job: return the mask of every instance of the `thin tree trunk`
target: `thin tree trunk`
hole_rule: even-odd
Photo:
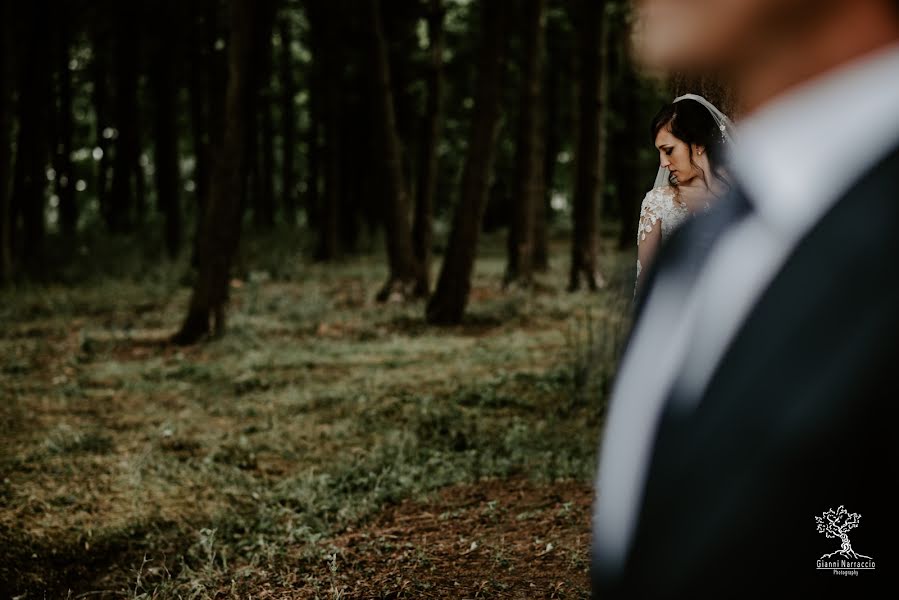
[[[524,59],[518,129],[517,135],[515,187],[513,193],[512,213],[507,242],[507,265],[503,285],[518,283],[527,286],[532,282],[537,207],[543,200],[541,187],[543,162],[540,153],[540,105],[542,70],[542,58],[544,42],[545,6],[544,0],[523,0],[523,45]]]
[[[152,80],[155,110],[155,145],[154,149],[155,181],[158,205],[165,217],[165,237],[168,256],[173,259],[177,257],[180,251],[182,238],[182,223],[178,159],[176,90],[174,68],[176,58],[172,41],[162,34],[171,26],[170,20],[175,17],[171,0],[163,0],[157,8],[160,16],[152,73]]]
[[[288,225],[295,225],[297,216],[297,200],[295,158],[296,132],[296,115],[295,106],[296,86],[293,75],[293,65],[291,45],[292,41],[289,18],[282,18],[279,23],[279,28],[281,43],[281,110],[281,125],[283,145],[282,158],[282,202],[284,218]]]
[[[321,128],[322,114],[321,105],[322,81],[320,63],[321,52],[315,49],[320,47],[313,44],[313,59],[309,74],[310,78],[308,112],[308,127],[305,133],[306,147],[306,182],[303,197],[303,206],[309,228],[314,231],[320,231],[320,196]]]
[[[341,111],[346,117],[341,122],[340,163],[341,184],[340,189],[340,200],[339,243],[342,250],[351,253],[357,250],[359,238],[359,205],[364,192],[360,186],[362,168],[367,157],[364,153],[364,148],[357,142],[365,125],[361,103],[347,99],[350,94],[341,94],[344,98]],[[357,77],[364,87],[365,77]]]
[[[199,246],[203,217],[207,203],[210,167],[210,82],[212,78],[209,72],[212,62],[209,55],[214,51],[215,14],[212,9],[214,4],[207,1],[205,4],[197,2],[191,4],[191,20],[198,34],[194,43],[189,43],[190,53],[190,86],[189,93],[195,167],[193,175],[196,212],[192,245],[191,265],[198,266]]]
[[[312,59],[309,64],[308,76],[308,126],[305,132],[306,152],[306,172],[305,189],[303,195],[303,206],[308,226],[312,231],[321,232],[321,198],[320,194],[321,180],[322,145],[322,124],[324,120],[323,109],[325,58],[326,52],[323,8],[319,3],[311,2],[306,5],[306,14],[309,25],[307,43],[311,51]],[[314,253],[318,255],[319,247]]]
[[[415,254],[425,272],[421,284],[425,287],[416,290],[416,294],[427,295],[430,290],[430,268],[433,231],[433,206],[436,189],[439,160],[437,149],[442,130],[443,112],[443,67],[444,33],[443,24],[445,13],[441,0],[431,0],[427,19],[430,50],[430,62],[427,83],[427,103],[423,126],[422,149],[419,161],[419,172],[412,232]]]
[[[255,45],[256,58],[254,62],[254,76],[257,78],[254,111],[258,116],[258,153],[255,172],[254,219],[257,227],[266,230],[273,228],[275,219],[274,190],[274,127],[272,111],[271,81],[272,77],[272,39],[275,11],[275,0],[262,0],[259,7]]]
[[[401,146],[397,128],[386,43],[384,37],[379,0],[369,0],[371,31],[371,50],[377,87],[375,94],[379,128],[378,134],[381,142],[386,188],[384,223],[390,273],[387,281],[377,295],[377,301],[400,300],[415,296],[417,290],[427,289],[423,265],[416,257],[413,246],[408,208],[408,189],[403,170]]]
[[[73,144],[72,80],[69,66],[71,41],[70,24],[68,20],[68,12],[63,6],[57,9],[63,12],[57,16],[58,47],[57,52],[58,92],[59,103],[58,110],[58,141],[55,151],[56,194],[59,200],[59,219],[62,232],[71,239],[74,235],[78,218],[78,209],[74,192],[74,177],[71,156]]]
[[[268,231],[274,227],[277,208],[275,200],[274,184],[275,168],[274,145],[274,121],[272,111],[273,109],[269,94],[265,94],[263,103],[261,117],[262,122],[261,133],[262,150],[261,155],[261,184],[262,196],[259,203],[263,206],[262,214],[262,227]]]
[[[47,182],[46,171],[49,155],[48,122],[50,103],[50,65],[49,48],[40,34],[48,8],[47,1],[37,0],[26,5],[25,12],[26,24],[23,30],[27,61],[20,61],[19,133],[17,147],[17,179],[14,192],[14,199],[19,205],[23,221],[23,242],[22,246],[23,262],[29,273],[36,274],[40,272],[43,260],[45,229],[45,212]]]
[[[602,93],[602,21],[605,1],[581,0],[576,18],[576,26],[578,31],[579,89],[576,169],[573,214],[573,236],[568,291],[579,290],[582,276],[590,290],[595,290],[603,286],[603,280],[598,267],[599,240],[597,226],[598,203],[601,189]]]
[[[480,229],[487,198],[491,170],[493,165],[500,122],[501,79],[503,68],[505,11],[507,7],[499,0],[482,0],[482,39],[478,62],[477,87],[467,155],[463,169],[460,199],[455,211],[449,240],[436,289],[427,305],[426,318],[430,323],[453,324],[461,322],[468,299]]]
[[[138,206],[139,189],[142,169],[139,164],[138,103],[138,78],[139,68],[138,33],[139,29],[134,22],[137,17],[127,8],[122,5],[119,9],[118,27],[115,59],[116,69],[116,100],[115,104],[117,137],[115,143],[115,154],[113,164],[113,178],[111,191],[112,231],[120,233],[132,230],[140,210]]]
[[[12,154],[12,133],[14,105],[13,100],[14,63],[13,52],[15,47],[11,5],[7,2],[0,2],[0,286],[9,283],[13,273],[11,236],[12,232],[11,222],[10,181]]]
[[[186,318],[180,330],[173,338],[176,343],[186,344],[195,342],[209,333],[211,327],[219,335],[225,331],[225,307],[228,297],[229,272],[239,244],[241,216],[241,187],[245,185],[244,170],[247,107],[250,93],[247,77],[251,64],[254,24],[257,8],[254,0],[231,0],[231,32],[229,46],[229,70],[226,99],[224,141],[215,163],[215,175],[211,180],[207,222],[203,228],[204,236],[201,243],[200,266]]]
[[[620,140],[616,147],[616,164],[615,171],[618,175],[617,193],[620,217],[622,221],[619,233],[618,246],[619,250],[633,249],[636,240],[640,206],[640,191],[638,187],[639,170],[637,164],[639,149],[636,144],[641,140],[628,128],[624,128],[620,133]],[[624,123],[635,123],[639,120],[638,99],[634,92],[639,84],[635,70],[627,51],[627,36],[619,35],[617,41],[617,50],[622,71],[620,98],[617,112],[621,115]]]
[[[101,214],[108,230],[114,229],[113,216],[114,212],[109,193],[109,176],[112,156],[110,151],[111,137],[107,134],[112,132],[109,114],[109,58],[111,46],[108,33],[102,25],[97,25],[98,29],[94,32],[92,54],[93,93],[92,97],[95,116],[95,142],[101,156],[97,162],[96,179],[96,194]]]
[[[311,230],[320,230],[320,211],[320,173],[321,151],[320,134],[321,128],[320,121],[319,100],[320,88],[313,85],[309,93],[309,124],[306,132],[307,160],[306,186],[303,196],[303,203],[307,224]]]
[[[336,259],[339,253],[339,211],[341,194],[340,161],[341,120],[340,105],[341,45],[339,23],[341,7],[329,3],[309,7],[314,46],[313,53],[314,67],[322,94],[318,99],[315,111],[321,124],[322,142],[311,149],[318,148],[318,152],[310,155],[310,161],[320,159],[320,163],[310,164],[310,169],[317,176],[321,167],[323,180],[323,195],[315,206],[319,237],[316,260],[326,261]],[[311,191],[317,197],[317,186]]]
[[[542,191],[543,197],[538,203],[536,214],[534,265],[536,269],[545,271],[549,269],[549,228],[552,211],[551,201],[554,188],[557,159],[561,144],[560,129],[561,125],[559,97],[561,91],[559,62],[562,58],[557,41],[553,43],[558,37],[558,28],[554,27],[547,30],[547,63],[554,67],[546,69],[545,104],[545,113],[542,127],[543,135],[539,137],[543,148]]]
[[[333,11],[333,6],[327,10],[327,23],[325,46],[327,50],[327,56],[324,61],[324,106],[322,112],[324,119],[323,125],[324,139],[321,154],[324,165],[324,195],[322,199],[319,225],[320,229],[320,243],[318,255],[319,260],[333,260],[339,256],[339,211],[341,191],[340,164],[341,151],[340,140],[340,76],[335,55],[340,41],[336,39],[336,22],[337,16]]]

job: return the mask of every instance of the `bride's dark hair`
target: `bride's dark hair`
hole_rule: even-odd
[[[724,136],[712,114],[700,102],[687,98],[664,106],[652,120],[651,131],[653,144],[661,128],[666,127],[677,138],[688,145],[692,164],[701,174],[708,186],[709,182],[704,172],[693,160],[692,144],[704,147],[714,176],[729,187],[729,183],[724,175],[726,156],[726,144]]]

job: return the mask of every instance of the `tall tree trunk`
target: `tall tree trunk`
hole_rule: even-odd
[[[541,126],[542,134],[539,139],[543,147],[542,191],[543,197],[538,203],[536,212],[534,265],[536,269],[546,271],[549,267],[549,227],[552,214],[551,200],[554,189],[557,158],[561,145],[560,129],[561,125],[559,96],[561,92],[559,63],[564,57],[558,47],[558,38],[560,34],[557,27],[547,27],[547,64],[554,66],[546,70],[545,101],[545,114]]]
[[[383,33],[380,4],[379,0],[369,0],[371,31],[371,52],[374,63],[374,72],[377,89],[374,93],[379,125],[378,137],[382,143],[382,157],[386,187],[384,223],[390,273],[387,281],[377,295],[377,301],[400,300],[415,296],[417,290],[426,289],[425,272],[422,264],[416,257],[413,246],[408,208],[408,189],[403,169],[401,145],[397,129],[387,49]]]
[[[396,128],[402,150],[407,150],[420,141],[414,135],[418,121],[418,97],[412,90],[418,68],[410,58],[418,51],[419,41],[416,29],[419,23],[422,10],[420,0],[390,0],[382,4],[381,20],[382,26],[381,32],[386,45]],[[403,176],[408,185],[409,201],[413,203],[412,190],[414,183],[416,158],[413,152],[403,151],[400,156],[402,163]]]
[[[541,185],[543,164],[541,155],[540,128],[540,105],[545,18],[545,0],[522,0],[523,44],[524,58],[516,154],[516,174],[512,208],[507,244],[508,260],[503,285],[520,283],[526,286],[532,282],[537,208],[543,201]]]
[[[325,261],[335,259],[339,253],[339,212],[341,193],[340,163],[341,149],[340,105],[341,45],[339,23],[341,6],[330,3],[308,5],[313,39],[313,55],[315,75],[322,93],[315,101],[313,117],[317,116],[320,123],[321,143],[312,145],[310,151],[310,169],[311,184],[316,184],[320,168],[323,181],[323,195],[315,206],[315,214],[318,227],[318,246],[315,259]],[[312,186],[310,201],[318,196],[317,184]],[[312,135],[318,135],[313,125]]]
[[[436,288],[427,305],[426,318],[430,323],[451,324],[461,322],[467,302],[483,213],[486,206],[490,174],[493,165],[500,122],[501,79],[503,70],[505,15],[506,6],[499,0],[482,0],[482,38],[478,61],[477,87],[467,154],[463,171],[459,203],[455,211],[449,240]]]
[[[309,97],[307,112],[308,118],[308,125],[304,135],[306,146],[306,168],[305,189],[303,195],[303,207],[308,227],[315,232],[321,232],[321,204],[320,189],[321,185],[322,133],[324,94],[324,62],[326,53],[323,10],[319,3],[311,2],[306,5],[306,14],[309,25],[307,36],[307,45],[310,49],[312,57],[307,74],[309,84],[307,86]],[[318,247],[314,252],[318,256]]]
[[[358,143],[365,126],[362,103],[349,98],[350,94],[342,94],[344,100],[340,109],[346,117],[341,121],[340,162],[339,172],[341,176],[340,199],[339,243],[342,250],[352,253],[358,249],[360,201],[364,192],[361,186],[363,165],[368,158],[362,145]],[[365,86],[365,78],[356,76],[362,81],[360,89]]]
[[[73,142],[72,81],[69,65],[71,40],[69,13],[64,4],[56,9],[61,12],[56,17],[58,41],[57,53],[58,91],[59,104],[57,108],[57,141],[54,160],[56,192],[59,202],[59,220],[62,232],[70,238],[74,235],[78,218],[78,209],[74,192],[74,176],[71,157]]]
[[[640,137],[634,135],[630,127],[620,127],[618,141],[614,144],[616,148],[615,157],[610,156],[610,161],[615,160],[615,166],[608,166],[618,175],[616,188],[621,226],[619,230],[618,245],[619,250],[629,250],[634,248],[637,232],[641,199],[641,191],[638,186],[639,171],[638,162]],[[616,95],[617,105],[611,109],[621,116],[623,123],[630,124],[640,121],[639,99],[636,93],[639,87],[638,76],[629,54],[628,48],[629,40],[627,35],[617,33],[614,46],[617,54],[617,62],[621,71],[619,91]],[[625,19],[619,23],[621,30],[628,30],[629,22]]]
[[[118,11],[118,26],[115,57],[116,76],[115,123],[118,134],[115,143],[115,154],[113,164],[113,178],[111,192],[111,223],[113,231],[120,233],[132,230],[140,210],[137,206],[142,169],[139,164],[138,103],[138,79],[139,69],[138,28],[135,21],[138,17],[132,13],[131,7],[119,6]]]
[[[214,51],[215,37],[215,23],[214,1],[196,2],[191,4],[191,19],[198,38],[188,45],[190,53],[190,87],[189,91],[192,133],[195,165],[193,176],[196,212],[192,245],[191,265],[198,266],[199,244],[201,237],[201,226],[207,202],[210,170],[210,102],[212,77],[209,71],[212,64],[210,57]]]
[[[224,140],[215,163],[215,176],[211,179],[209,202],[201,245],[199,274],[195,283],[186,318],[180,330],[174,337],[174,342],[183,344],[192,343],[205,336],[212,326],[216,334],[223,334],[225,325],[225,308],[228,297],[229,272],[239,244],[241,217],[241,187],[246,184],[244,170],[247,105],[249,101],[248,72],[251,68],[254,25],[257,9],[255,0],[232,0],[230,8],[231,33],[228,51],[229,57],[229,70],[226,98]]]
[[[13,52],[15,47],[11,5],[7,2],[0,2],[0,287],[9,282],[13,271],[11,236],[12,232],[11,222],[10,181],[12,154],[13,98],[14,65]]]
[[[23,242],[22,247],[23,263],[31,274],[39,274],[43,261],[45,229],[45,212],[47,182],[46,171],[49,155],[48,122],[50,103],[50,65],[49,48],[41,33],[49,6],[45,0],[35,0],[24,8],[25,25],[21,42],[26,51],[27,61],[20,61],[19,133],[17,147],[16,182],[13,197],[22,215],[23,227]]]
[[[605,1],[580,0],[575,18],[578,42],[579,69],[577,149],[573,214],[573,234],[570,272],[568,288],[570,292],[579,289],[582,276],[590,290],[596,290],[604,285],[598,266],[599,242],[597,224],[599,195],[601,191],[602,93],[602,24]]]
[[[415,294],[426,295],[430,292],[430,264],[431,260],[433,207],[436,189],[439,160],[437,149],[441,134],[443,117],[443,80],[444,22],[445,12],[441,0],[430,0],[429,11],[427,19],[429,40],[430,60],[427,82],[427,102],[422,131],[422,148],[418,165],[419,169],[412,234],[415,254],[424,271],[423,288],[417,289]]]
[[[288,225],[296,225],[297,213],[297,200],[295,158],[296,132],[296,121],[295,98],[297,92],[293,74],[294,67],[292,57],[290,20],[286,17],[279,20],[279,30],[281,42],[280,82],[281,86],[281,124],[283,149],[282,154],[282,202],[284,218]]]
[[[309,228],[314,231],[320,231],[320,197],[321,129],[322,116],[321,97],[323,88],[319,62],[321,54],[313,44],[313,61],[310,71],[308,114],[308,126],[305,133],[306,149],[306,170],[305,189],[303,195],[303,207]]]
[[[93,35],[92,60],[93,91],[92,96],[95,118],[95,128],[96,148],[99,149],[100,157],[96,164],[96,195],[102,216],[108,230],[114,230],[113,216],[114,212],[109,192],[109,179],[112,155],[110,150],[112,129],[109,111],[109,60],[111,45],[108,31],[99,23]]]
[[[274,126],[272,112],[271,80],[272,76],[272,37],[275,13],[275,0],[260,0],[258,10],[255,44],[254,75],[256,79],[253,112],[259,119],[249,121],[258,123],[258,129],[254,127],[250,134],[256,136],[258,152],[256,163],[253,208],[254,220],[257,227],[269,231],[274,225],[275,212],[273,179],[274,175]]]
[[[172,21],[177,21],[172,0],[162,0],[157,8],[159,17],[157,36],[152,68],[152,81],[155,110],[155,145],[154,149],[155,181],[159,208],[164,213],[166,247],[169,257],[173,259],[177,257],[181,247],[182,223],[178,158],[176,90],[174,67],[176,58],[172,41],[165,34],[169,32]]]

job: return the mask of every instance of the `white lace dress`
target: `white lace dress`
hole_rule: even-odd
[[[676,189],[670,186],[662,186],[650,190],[645,196],[641,206],[638,228],[638,246],[661,220],[661,239],[665,239],[678,227],[693,214],[686,205],[676,200]],[[639,277],[642,268],[641,261],[637,259],[637,276]],[[703,209],[708,209],[710,204],[706,203]]]

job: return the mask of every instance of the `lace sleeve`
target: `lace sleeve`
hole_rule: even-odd
[[[660,199],[656,190],[652,190],[646,194],[641,205],[637,235],[638,256],[636,268],[635,294],[641,279],[641,274],[644,265],[641,259],[651,257],[661,237],[660,227],[661,209],[659,203]]]
[[[660,212],[658,204],[658,199],[654,189],[647,193],[641,205],[638,227],[637,244],[646,239],[647,234],[651,233],[660,218]]]

